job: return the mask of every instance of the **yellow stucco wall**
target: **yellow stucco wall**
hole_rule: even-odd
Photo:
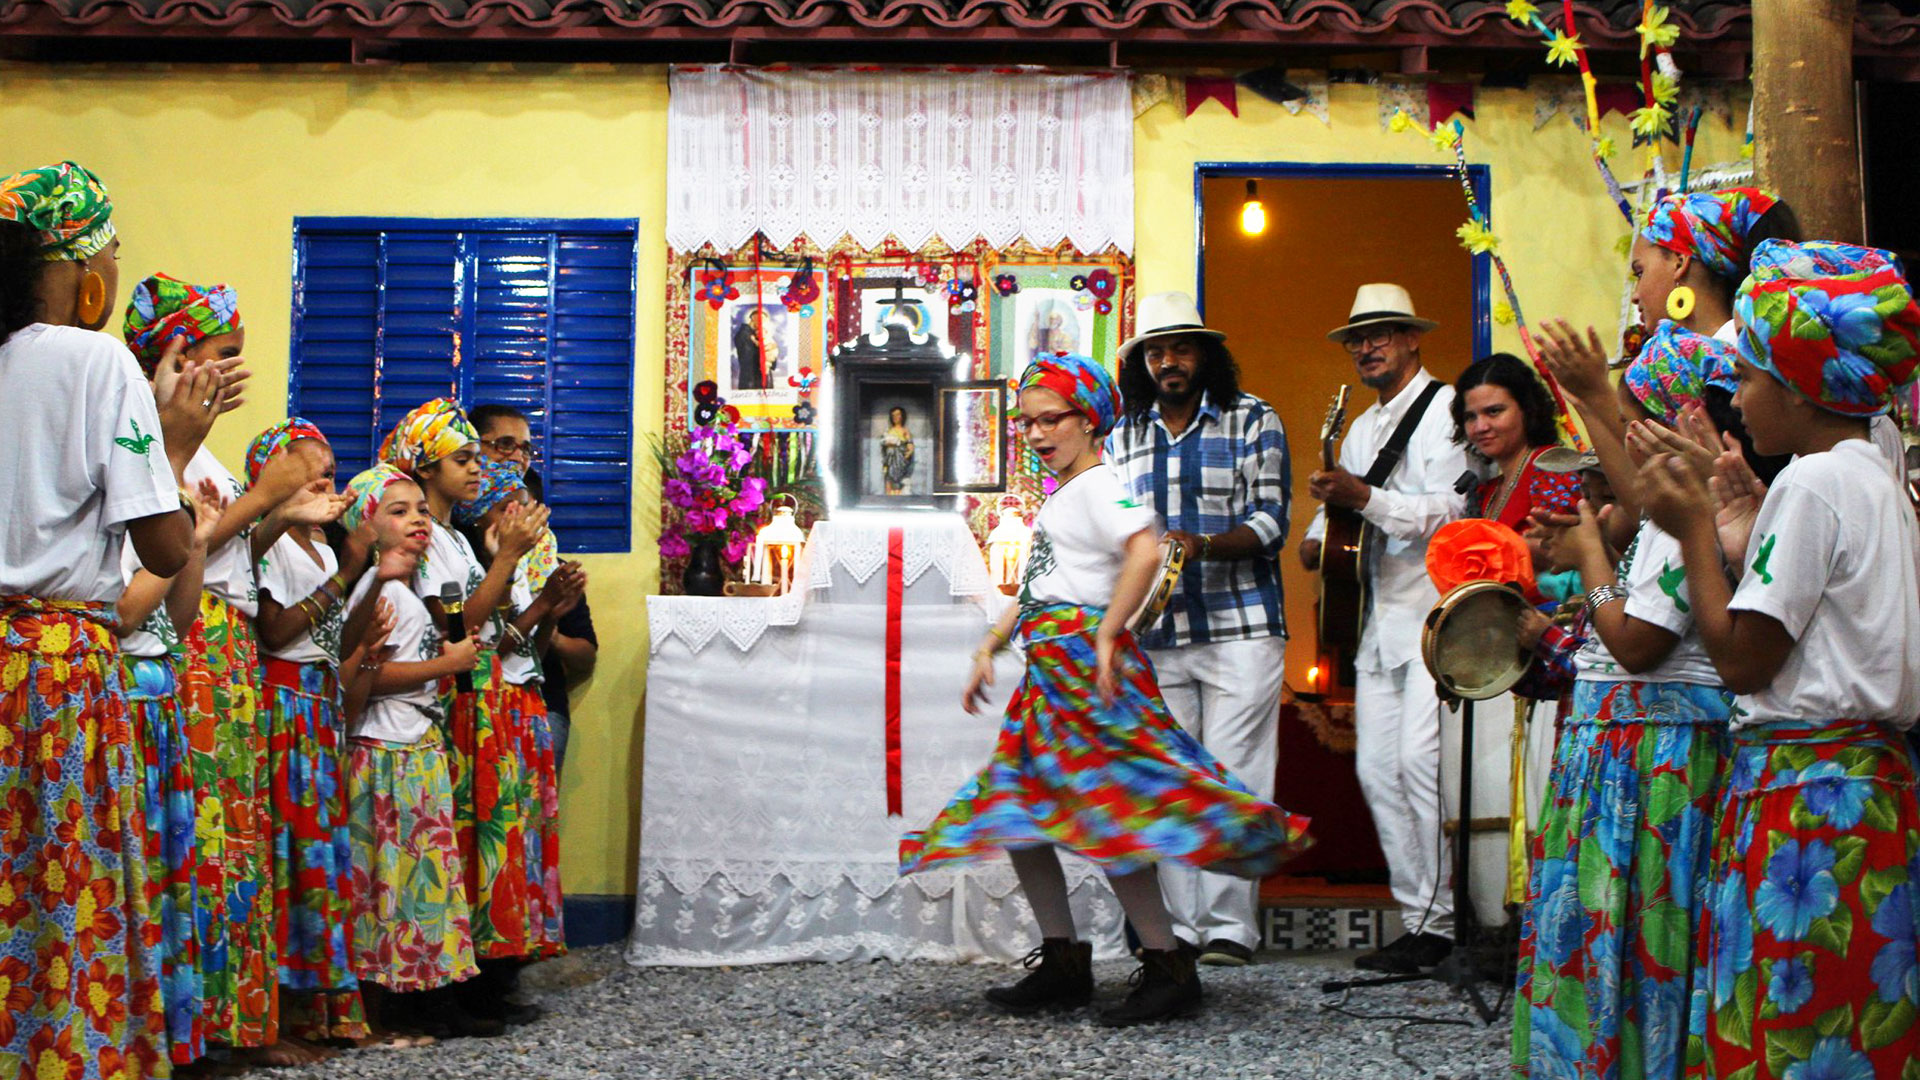
[[[603,646],[598,672],[578,702],[565,790],[564,876],[572,894],[629,893],[633,888],[646,649],[643,597],[656,589],[657,480],[647,462],[644,439],[662,427],[666,76],[663,67],[511,66],[370,68],[58,68],[0,64],[0,171],[72,157],[101,173],[111,188],[122,233],[122,290],[151,271],[231,283],[241,295],[254,377],[247,408],[223,421],[210,445],[233,464],[251,435],[285,414],[293,218],[300,215],[637,217],[641,221],[636,387],[634,553],[586,557]],[[1484,93],[1467,143],[1473,161],[1493,164],[1494,215],[1530,315],[1565,314],[1611,326],[1619,296],[1611,244],[1625,230],[1600,193],[1580,137],[1563,118],[1534,133],[1530,93],[1504,89]],[[1147,111],[1136,124],[1138,283],[1141,290],[1191,289],[1194,283],[1193,166],[1197,161],[1433,162],[1443,160],[1415,136],[1381,132],[1370,87],[1334,87],[1330,127],[1243,93],[1237,120],[1212,103],[1188,119],[1171,103]],[[1701,158],[1723,161],[1737,153],[1738,139],[1710,118],[1702,132]],[[1496,346],[1518,348],[1511,329],[1498,329]],[[1629,142],[1623,120],[1609,123],[1621,146]]]

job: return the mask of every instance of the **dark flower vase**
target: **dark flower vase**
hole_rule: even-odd
[[[721,561],[721,544],[717,539],[703,538],[691,541],[691,551],[682,576],[683,592],[688,595],[703,596],[722,596],[725,578]]]

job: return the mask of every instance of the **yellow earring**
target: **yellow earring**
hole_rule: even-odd
[[[1691,315],[1695,309],[1697,299],[1694,290],[1687,286],[1682,285],[1674,287],[1669,293],[1666,304],[1668,317],[1675,321],[1682,321]]]
[[[84,271],[78,290],[76,305],[76,318],[82,325],[90,328],[102,322],[106,312],[106,293],[104,279],[96,272],[90,269]]]

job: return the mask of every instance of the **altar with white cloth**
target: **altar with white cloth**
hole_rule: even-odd
[[[992,588],[979,547],[960,514],[843,514],[816,524],[796,567],[794,591],[777,598],[650,596],[651,656],[648,671],[637,909],[626,958],[638,965],[707,965],[862,959],[1013,960],[1034,947],[1038,934],[1005,859],[960,870],[937,869],[902,878],[897,873],[900,835],[925,826],[987,758],[1020,670],[1017,656],[1002,655],[990,706],[974,717],[959,708],[973,650],[1006,599]],[[1120,956],[1120,908],[1095,866],[1073,856],[1064,857],[1076,920],[1103,956]]]

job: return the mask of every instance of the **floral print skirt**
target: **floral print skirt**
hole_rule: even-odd
[[[205,1054],[203,983],[198,935],[198,889],[195,879],[195,801],[186,732],[179,703],[176,677],[170,657],[121,657],[121,669],[137,755],[136,767],[148,873],[148,903],[161,930],[161,985],[169,1054],[175,1064],[189,1064]]]
[[[1733,1080],[1869,1080],[1920,1074],[1920,903],[1920,805],[1916,805],[1914,761],[1902,735],[1878,724],[1837,720],[1828,726],[1761,725],[1735,733],[1714,838],[1690,1020],[1687,1077]]]
[[[1520,939],[1512,1049],[1515,1072],[1536,1077],[1597,1077],[1672,1080],[1680,1075],[1695,946],[1693,936],[1705,887],[1715,788],[1733,700],[1722,688],[1684,683],[1576,681],[1572,711],[1560,729],[1540,826],[1531,839],[1531,865]]]
[[[220,892],[220,908],[208,907],[212,923],[201,928],[209,1039],[236,1047],[269,1046],[278,1040],[278,969],[274,940],[267,717],[258,700],[259,665],[252,627],[244,614],[210,593],[202,593],[200,618],[184,637],[185,664],[183,693],[199,818],[201,886]]]
[[[304,1038],[358,1038],[367,1034],[351,959],[351,854],[346,813],[346,789],[342,774],[344,746],[340,691],[334,665],[323,662],[299,663],[268,657],[263,666],[263,706],[269,717],[275,934],[284,1025],[293,1022],[293,993],[321,992],[327,1000],[301,1000],[297,1035]]]
[[[466,877],[476,955],[482,959],[551,957],[565,953],[559,861],[559,810],[552,741],[545,705],[537,686],[519,686],[503,680],[499,656],[484,648],[474,676],[475,693],[455,695],[447,714],[449,718],[456,832]]]
[[[446,754],[438,731],[430,729],[417,743],[406,745],[359,738],[350,739],[347,758],[348,814],[352,853],[353,965],[358,979],[401,992],[429,990],[472,977],[476,972],[464,875],[454,839],[453,799]]]
[[[1028,642],[1026,675],[1011,699],[991,759],[923,832],[909,834],[901,843],[901,874],[935,865],[975,860],[1003,849],[1050,845],[1068,848],[1102,865],[1111,874],[1126,874],[1167,860],[1244,877],[1261,877],[1310,844],[1307,819],[1254,796],[1172,718],[1161,699],[1150,664],[1131,635],[1122,635],[1116,661],[1120,692],[1111,706],[1101,706],[1094,685],[1096,666],[1094,638],[1101,611],[1072,605],[1047,605],[1023,612],[1021,629]]]
[[[111,604],[49,601],[23,596],[0,596],[0,1033],[0,1074],[82,1080],[154,1075],[166,1068],[161,970],[162,927],[152,919],[134,737],[126,710]]]

